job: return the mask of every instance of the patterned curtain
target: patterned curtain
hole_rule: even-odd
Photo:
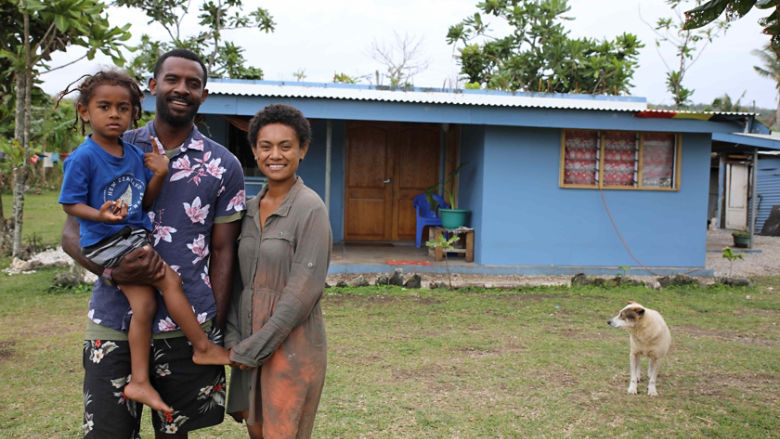
[[[644,134],[642,164],[642,184],[646,187],[658,187],[669,188],[673,187],[673,181],[675,162],[675,134],[654,134]]]
[[[636,178],[638,151],[638,145],[636,133],[626,132],[606,132],[604,140],[604,185],[613,186],[627,186],[632,187],[636,186]]]
[[[564,184],[592,185],[596,185],[598,180],[599,145],[598,142],[598,132],[594,131],[568,130],[565,133],[564,176]]]

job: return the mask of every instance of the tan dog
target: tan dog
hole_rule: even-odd
[[[637,394],[637,385],[640,375],[640,354],[649,357],[648,375],[649,379],[648,388],[648,395],[657,397],[656,380],[661,361],[667,352],[671,344],[671,337],[669,329],[661,315],[657,311],[644,307],[636,302],[631,302],[614,317],[606,322],[613,327],[626,329],[630,335],[630,382],[627,392],[631,394]]]

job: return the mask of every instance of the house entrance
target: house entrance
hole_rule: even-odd
[[[438,182],[440,150],[440,126],[431,124],[391,123],[380,122],[349,122],[347,126],[345,215],[345,241],[385,241],[414,240],[416,220],[412,198]]]
[[[748,165],[744,163],[728,163],[726,168],[725,215],[725,225],[727,229],[737,229],[741,230],[746,229],[747,225],[748,195],[748,182],[749,174]]]

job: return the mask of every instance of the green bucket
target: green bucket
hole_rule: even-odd
[[[442,223],[442,227],[446,229],[455,229],[466,225],[467,221],[468,213],[471,211],[464,209],[441,209],[439,210]]]

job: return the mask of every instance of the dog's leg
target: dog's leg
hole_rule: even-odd
[[[639,358],[639,354],[630,353],[630,383],[628,388],[627,393],[633,395],[637,394],[637,385],[640,373],[639,370],[640,363]]]
[[[660,367],[661,361],[660,357],[659,359],[650,358],[648,369],[648,375],[649,379],[648,388],[648,396],[657,396],[658,394],[656,388],[656,379]]]

